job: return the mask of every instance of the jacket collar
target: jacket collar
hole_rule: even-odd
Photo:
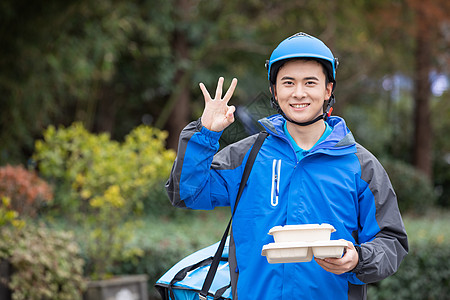
[[[323,141],[314,147],[311,151],[322,150],[348,150],[352,153],[356,152],[356,143],[354,138],[351,132],[347,127],[344,119],[340,117],[335,116],[331,116],[326,121],[333,129],[332,133]],[[277,136],[286,137],[283,130],[283,126],[286,121],[281,115],[277,114],[259,120],[260,124],[271,134]]]

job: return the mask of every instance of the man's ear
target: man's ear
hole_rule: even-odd
[[[329,82],[326,87],[326,91],[327,95],[326,100],[327,100],[331,97],[333,90],[333,83],[331,82]]]
[[[276,89],[275,85],[271,86],[273,87],[269,86],[269,93],[273,95],[271,96],[275,97],[273,98],[276,99]]]

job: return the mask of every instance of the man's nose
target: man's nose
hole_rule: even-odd
[[[303,98],[305,95],[305,90],[303,86],[301,85],[296,85],[296,87],[294,88],[292,96],[296,98]]]

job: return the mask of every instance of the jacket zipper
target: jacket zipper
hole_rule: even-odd
[[[272,170],[272,178],[271,199],[271,205],[274,207],[278,205],[279,189],[280,180],[281,168],[281,159],[279,160],[274,159],[273,161]]]

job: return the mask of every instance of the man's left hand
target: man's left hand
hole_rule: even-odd
[[[352,242],[348,242],[348,246],[345,253],[343,257],[339,258],[327,258],[323,259],[315,258],[315,261],[324,269],[329,272],[339,275],[350,271],[354,269],[357,265],[359,261],[358,254]]]

